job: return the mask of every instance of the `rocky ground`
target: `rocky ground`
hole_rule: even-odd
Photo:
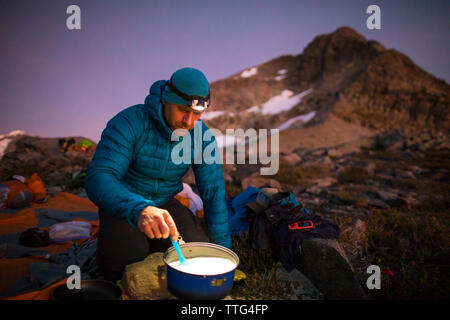
[[[377,135],[363,143],[356,149],[346,146],[311,149],[298,149],[281,155],[281,166],[277,175],[269,177],[259,176],[259,166],[225,166],[225,178],[229,194],[237,194],[249,185],[256,186],[269,185],[285,191],[292,191],[300,202],[310,210],[339,224],[342,231],[339,242],[352,266],[355,275],[364,289],[368,275],[365,271],[370,264],[378,264],[384,272],[382,290],[366,291],[367,296],[375,298],[441,298],[448,295],[449,278],[445,274],[450,262],[448,211],[450,199],[450,152],[448,140],[443,136],[433,136],[427,133],[418,133],[408,136],[393,132]],[[389,277],[390,270],[394,276]]]
[[[307,148],[303,147],[280,153],[280,168],[275,176],[260,176],[258,165],[223,165],[227,196],[237,195],[250,185],[257,187],[269,185],[284,191],[291,191],[306,208],[338,224],[342,232],[337,244],[312,243],[304,245],[310,248],[312,260],[318,261],[313,252],[322,252],[323,264],[314,266],[315,270],[325,269],[331,260],[340,266],[346,284],[353,283],[347,276],[352,273],[366,297],[388,299],[440,298],[448,297],[450,254],[450,228],[448,216],[450,193],[450,142],[442,135],[433,135],[423,132],[408,136],[395,132],[391,132],[362,139],[357,143],[352,142],[331,147]],[[2,180],[13,174],[29,175],[37,171],[51,194],[64,191],[87,197],[83,185],[83,175],[91,160],[94,151],[82,152],[72,150],[65,153],[60,153],[56,140],[24,136],[8,149],[0,164]],[[233,239],[233,246],[243,262],[240,267],[247,275],[247,279],[237,283],[230,297],[244,299],[317,299],[330,298],[330,294],[323,285],[306,270],[287,273],[277,261],[276,253],[255,251],[248,246],[248,234]],[[382,290],[366,290],[367,267],[372,264],[379,265],[383,272]],[[186,175],[183,181],[194,184],[193,175]]]

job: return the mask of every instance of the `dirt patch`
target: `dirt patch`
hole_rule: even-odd
[[[289,153],[297,149],[314,149],[324,147],[330,147],[337,146],[343,153],[351,152],[355,149],[359,149],[359,147],[365,145],[371,137],[375,136],[376,131],[347,122],[339,118],[331,113],[324,122],[316,126],[312,127],[285,130],[280,132],[280,152]]]

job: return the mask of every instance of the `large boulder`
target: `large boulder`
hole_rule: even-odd
[[[142,300],[150,300],[175,299],[175,297],[168,291],[166,283],[165,264],[163,260],[163,253],[157,252],[149,255],[142,261],[131,264],[126,266],[122,280],[122,284],[126,293],[131,299]]]
[[[330,239],[316,239],[307,239],[303,241],[301,246],[302,250],[301,259],[301,270],[324,295],[326,299],[335,300],[357,300],[366,299],[366,296],[360,285],[354,276],[353,269],[346,256],[344,251],[336,240]]]
[[[323,294],[315,287],[307,277],[298,270],[294,268],[290,273],[285,269],[283,267],[279,267],[276,272],[277,278],[281,281],[287,282],[291,288],[297,299],[302,300],[323,300],[324,298]]]
[[[43,181],[46,187],[50,187],[57,186],[61,187],[71,184],[73,173],[83,168],[88,168],[96,148],[96,144],[84,151],[76,147],[80,142],[87,139],[83,137],[65,137],[66,142],[71,138],[75,140],[74,148],[65,152],[61,152],[61,146],[59,142],[59,138],[43,138],[35,136],[20,135],[9,141],[0,162],[0,180],[4,180],[15,174],[28,177],[36,172]]]

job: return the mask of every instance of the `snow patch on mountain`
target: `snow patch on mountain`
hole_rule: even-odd
[[[248,112],[260,112],[261,110],[260,106],[254,106],[249,108],[245,111]]]
[[[243,78],[247,78],[257,74],[257,69],[258,68],[254,67],[248,70],[246,70],[241,73],[241,77]]]
[[[223,110],[218,110],[216,111],[212,111],[206,112],[201,115],[201,119],[204,120],[210,120],[219,116],[220,116],[227,112]]]
[[[290,110],[293,107],[300,103],[303,97],[311,93],[312,89],[307,90],[294,96],[293,95],[293,91],[289,90],[283,90],[281,94],[273,97],[266,102],[262,106],[262,114],[268,115],[269,114],[274,114]]]
[[[26,135],[26,132],[21,130],[16,130],[6,134],[1,134],[0,137],[0,158],[1,160],[9,144],[13,139],[15,136],[22,135]]]
[[[315,110],[304,115],[300,115],[292,118],[288,120],[282,124],[278,127],[279,130],[283,130],[287,129],[294,123],[300,120],[304,123],[306,123],[308,122],[315,117],[316,113]]]

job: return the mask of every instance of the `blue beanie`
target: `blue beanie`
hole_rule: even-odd
[[[194,95],[201,96],[207,98],[209,91],[209,85],[208,81],[203,73],[197,69],[191,68],[182,68],[173,73],[171,80],[176,89],[189,96]],[[168,85],[164,89],[161,98],[165,102],[182,105],[188,105],[188,101],[179,96],[170,89]]]

